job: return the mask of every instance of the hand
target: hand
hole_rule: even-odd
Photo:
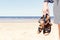
[[[48,3],[46,2],[44,2],[43,10],[41,11],[43,11],[43,15],[46,15],[46,13],[49,13]]]

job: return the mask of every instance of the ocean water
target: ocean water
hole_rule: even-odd
[[[41,17],[42,16],[0,16],[0,20],[2,18],[9,18],[13,19],[11,18],[16,19],[14,18],[23,19],[32,19],[30,18],[37,19]],[[51,18],[54,18],[54,16],[51,16]]]
[[[6,17],[2,16],[0,18],[0,22],[35,22],[39,20],[41,16],[7,16],[9,17],[5,16]],[[51,16],[51,20],[55,19],[53,18],[55,17]]]

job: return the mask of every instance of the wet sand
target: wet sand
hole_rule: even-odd
[[[24,21],[18,22],[0,22],[0,40],[59,40],[58,33],[58,28],[57,24],[54,24],[52,20],[53,25],[52,26],[52,30],[50,34],[46,36],[42,34],[44,33],[42,32],[39,34],[37,34],[37,31],[39,24],[37,20],[31,21],[33,20],[28,20],[26,21],[22,22]]]

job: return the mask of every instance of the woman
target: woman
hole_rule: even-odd
[[[58,24],[59,32],[59,39],[60,37],[60,17],[59,19],[60,15],[60,8],[59,10],[60,6],[60,0],[44,0],[43,12],[45,16],[46,13],[49,13],[48,3],[54,3],[53,9],[54,17],[54,23]]]

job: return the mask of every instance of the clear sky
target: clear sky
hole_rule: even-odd
[[[0,0],[0,16],[41,16],[42,14],[43,2],[45,0]],[[53,16],[52,5],[53,4],[49,4],[50,10],[50,15]]]

